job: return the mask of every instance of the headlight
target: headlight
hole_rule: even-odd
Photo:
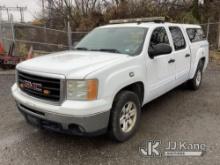
[[[96,80],[67,80],[67,99],[70,100],[93,100],[97,99],[98,87],[98,81]]]

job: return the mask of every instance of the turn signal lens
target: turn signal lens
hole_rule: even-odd
[[[88,88],[87,99],[89,100],[93,100],[97,99],[98,87],[98,81],[96,80],[88,80],[87,84],[88,82]]]

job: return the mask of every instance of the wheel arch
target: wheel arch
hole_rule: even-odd
[[[115,95],[113,101],[114,101],[119,93],[126,90],[126,91],[130,91],[135,93],[138,97],[141,105],[143,104],[144,97],[144,93],[145,89],[144,84],[142,81],[139,81],[132,83],[126,86],[125,86],[119,90],[118,91]]]
[[[202,61],[203,73],[205,69],[205,67],[204,67],[208,60],[207,57],[203,56],[200,56],[196,61],[194,65],[193,66],[192,71],[190,75],[190,79],[192,79],[194,76],[197,70],[198,64],[199,66],[200,61]]]

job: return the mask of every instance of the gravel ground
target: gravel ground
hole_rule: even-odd
[[[189,90],[184,87],[179,87],[150,103],[143,108],[142,118],[140,128],[136,135],[128,141],[124,143],[116,143],[112,141],[106,136],[102,136],[90,138],[65,135],[46,131],[39,130],[27,124],[22,116],[16,109],[14,101],[10,93],[10,88],[14,81],[14,75],[0,74],[0,136],[0,165],[11,164],[22,164],[26,165],[35,164],[49,164],[53,165],[60,164],[118,164],[122,165],[133,164],[174,164],[183,165],[192,164],[217,165],[220,161],[220,71],[220,67],[214,64],[210,64],[208,69],[204,76],[204,80],[202,86],[199,91],[194,92]],[[203,143],[207,145],[207,152],[201,157],[178,157],[144,158],[139,153],[139,146],[146,140],[154,140],[152,139],[160,140],[165,143],[169,141],[186,141],[190,143]]]

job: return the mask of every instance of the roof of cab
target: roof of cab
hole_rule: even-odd
[[[188,24],[183,24],[171,23],[167,22],[163,23],[147,22],[142,22],[144,23],[128,23],[114,24],[110,24],[99,27],[99,28],[103,28],[118,27],[142,27],[146,28],[157,27],[159,25],[174,26],[182,26],[184,28],[201,28],[201,26],[200,25]]]

